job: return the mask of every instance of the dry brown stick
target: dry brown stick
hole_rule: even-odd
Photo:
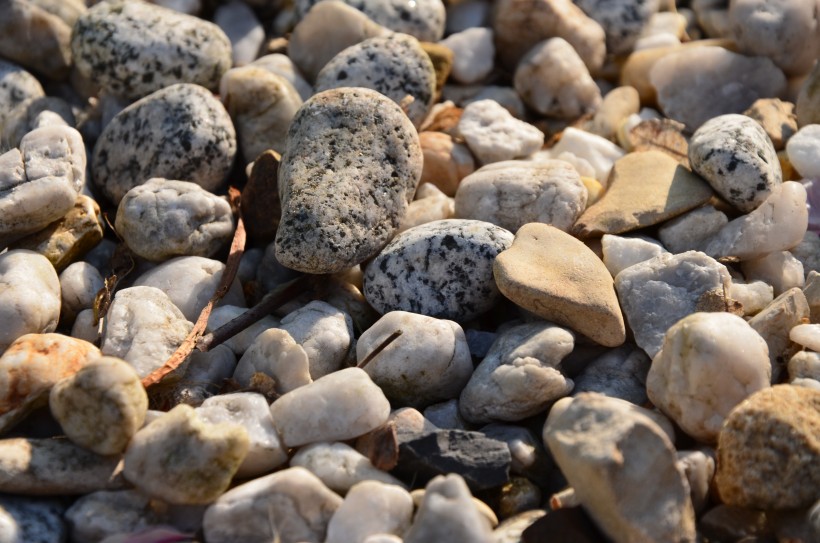
[[[146,388],[158,382],[181,365],[197,345],[197,341],[206,329],[208,320],[214,306],[227,292],[234,280],[244,251],[246,240],[246,234],[243,221],[240,213],[237,221],[237,225],[231,245],[229,255],[219,284],[215,292],[201,312],[193,328],[186,338],[164,365],[142,379],[142,385]],[[230,186],[229,195],[232,205],[238,205],[240,198],[240,192],[236,189]]]
[[[403,334],[403,331],[399,329],[394,331],[361,361],[357,366],[359,368],[364,368],[368,364],[385,349],[394,341]]]

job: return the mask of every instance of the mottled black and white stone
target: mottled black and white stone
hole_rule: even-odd
[[[487,222],[474,220],[448,219],[424,224],[407,230],[390,242],[365,268],[363,292],[368,302],[382,314],[396,310],[407,311],[450,320],[465,321],[489,310],[500,297],[492,272],[493,261],[500,252],[510,247],[514,237],[511,232]]]
[[[606,35],[606,53],[619,55],[631,52],[644,27],[651,16],[659,10],[661,4],[660,0],[575,0],[575,4],[603,27]]]
[[[394,34],[387,37],[374,37],[347,48],[334,57],[318,74],[315,87],[317,92],[340,87],[362,87],[376,90],[400,105],[408,94],[414,100],[405,108],[409,118],[418,127],[427,116],[435,100],[436,74],[430,58],[414,37],[404,34]]]
[[[39,81],[31,74],[16,64],[0,59],[0,130],[2,130],[7,118],[16,106],[27,100],[44,97],[45,93]]]
[[[436,42],[443,37],[445,25],[445,8],[442,0],[342,0],[347,4],[361,11],[374,21],[394,31],[409,34],[422,41]],[[298,0],[294,2],[298,18],[303,17],[311,8],[322,0]]]
[[[113,94],[134,100],[175,83],[195,83],[215,91],[223,73],[231,67],[231,44],[224,32],[216,24],[168,9],[145,3],[122,0],[97,3],[79,18],[73,32],[71,46],[75,65],[80,73]]]
[[[220,186],[230,171],[237,149],[236,133],[230,118],[222,104],[205,88],[192,84],[178,84],[164,88],[130,105],[115,116],[103,131],[95,146],[92,165],[95,182],[105,196],[118,204],[128,190],[155,177],[193,182],[212,192]]]
[[[287,147],[279,170],[279,186],[282,214],[276,237],[276,258],[284,266],[308,273],[335,273],[356,265],[374,256],[394,234],[412,199],[421,175],[422,155],[416,130],[399,106],[378,92],[362,88],[340,88],[319,93],[306,102],[296,114],[289,130]]]
[[[734,114],[717,116],[708,121],[695,131],[690,141],[688,154],[692,169],[707,181],[723,198],[743,212],[748,212],[758,207],[771,193],[773,188],[782,182],[782,172],[775,148],[765,131],[756,121],[744,115]]]
[[[66,540],[68,531],[63,518],[65,507],[59,499],[28,497],[9,495],[2,495],[0,499],[0,541],[7,543],[50,543]]]

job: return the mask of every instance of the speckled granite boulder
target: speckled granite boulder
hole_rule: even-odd
[[[282,217],[276,237],[276,257],[282,265],[308,273],[331,273],[341,271],[374,256],[394,234],[412,198],[421,175],[422,156],[417,133],[404,112],[392,101],[375,91],[359,88],[341,88],[319,93],[306,102],[298,112],[290,127],[287,147],[279,171],[279,189],[282,206]]]
[[[137,99],[175,83],[195,83],[215,91],[223,73],[231,66],[231,45],[226,35],[215,24],[168,9],[130,0],[113,0],[96,4],[79,18],[74,29],[71,46],[76,66],[82,75],[93,80],[108,92],[130,100]]]
[[[128,190],[154,177],[183,180],[196,183],[212,192],[221,185],[231,168],[237,147],[235,130],[228,114],[220,102],[205,88],[192,84],[178,84],[164,88],[130,105],[115,116],[102,132],[95,146],[92,164],[95,182],[105,196],[117,204]]]
[[[483,221],[456,219],[436,221],[409,229],[392,240],[365,268],[363,293],[370,304],[381,313],[399,310],[459,321],[465,321],[489,310],[498,299],[500,295],[493,279],[492,266],[496,256],[511,245],[514,235],[507,230]]]
[[[434,102],[436,78],[432,62],[417,40],[411,36],[400,34],[394,34],[387,37],[375,37],[349,47],[338,54],[322,68],[317,77],[315,87],[317,92],[342,87],[362,87],[376,90],[400,105],[408,95],[414,99],[406,108],[407,115],[417,128],[427,116]]]

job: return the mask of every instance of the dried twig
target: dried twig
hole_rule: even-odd
[[[402,330],[398,329],[393,332],[372,351],[356,366],[359,368],[364,368],[368,364],[385,349],[394,341],[403,334]]]

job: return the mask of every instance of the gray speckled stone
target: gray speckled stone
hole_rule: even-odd
[[[65,541],[67,537],[67,528],[62,518],[65,507],[58,499],[31,498],[9,495],[0,497],[0,542],[7,543],[51,543]]]
[[[132,104],[116,115],[103,131],[95,146],[92,164],[95,181],[105,196],[118,204],[127,191],[153,177],[184,180],[196,183],[210,191],[216,191],[229,172],[237,150],[236,135],[231,119],[222,104],[206,88],[191,84],[178,84],[164,88]]]
[[[7,118],[15,107],[26,100],[44,97],[45,93],[39,81],[31,74],[22,68],[10,62],[0,59],[0,132],[2,130]]]
[[[360,88],[340,88],[317,94],[302,106],[291,124],[287,148],[283,156],[279,172],[279,189],[282,207],[281,221],[276,237],[276,259],[285,266],[309,273],[334,273],[358,264],[375,255],[394,234],[414,194],[421,175],[422,155],[417,133],[407,117],[396,104],[376,91]]]
[[[124,0],[114,0],[99,3],[82,15],[75,25],[71,44],[75,64],[80,73],[111,93],[133,100],[176,83],[196,83],[215,90],[223,73],[231,67],[231,46],[228,37],[215,24],[161,7]]]
[[[689,146],[689,159],[694,171],[706,179],[718,193],[743,212],[748,212],[756,208],[771,194],[772,188],[782,182],[782,173],[777,154],[771,141],[763,128],[752,119],[744,115],[729,114],[716,117],[703,124],[692,136]]]
[[[606,34],[606,53],[619,55],[631,52],[644,27],[652,15],[658,11],[661,4],[660,0],[646,0],[642,1],[630,0],[574,0],[574,3],[588,15],[602,26]]]
[[[414,99],[406,108],[409,119],[418,127],[426,117],[434,102],[436,81],[435,71],[430,58],[414,37],[402,34],[394,34],[390,36],[371,38],[344,50],[327,63],[317,76],[315,88],[317,92],[340,87],[362,87],[376,90],[399,104],[409,95]]]
[[[514,237],[511,232],[487,222],[471,220],[450,219],[436,221],[412,228],[397,236],[365,269],[363,292],[368,302],[380,313],[396,310],[408,311],[458,321],[466,321],[490,309],[500,296],[493,279],[492,266],[496,255],[510,246]]]

